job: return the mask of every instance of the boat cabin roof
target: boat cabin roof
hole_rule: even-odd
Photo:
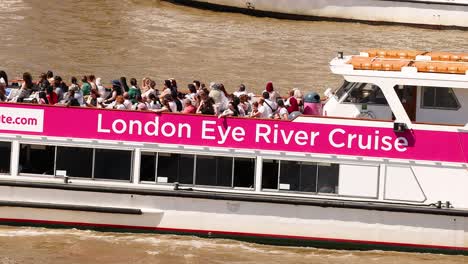
[[[427,81],[432,81],[434,86],[440,86],[456,88],[468,88],[468,53],[435,52],[431,51],[370,49],[362,52],[358,55],[344,56],[339,56],[331,61],[330,66],[333,73],[343,75],[347,80],[349,76],[371,77],[376,78],[382,77],[387,78],[387,83],[390,76],[395,84],[406,85],[428,85]],[[424,83],[417,83],[417,79],[423,82]]]

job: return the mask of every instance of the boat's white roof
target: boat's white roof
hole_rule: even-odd
[[[412,85],[440,86],[458,88],[468,88],[468,54],[460,53],[409,51],[370,50],[356,55],[337,57],[330,62],[330,68],[333,73],[342,75],[347,79],[354,79],[350,81],[374,82],[375,83],[383,80],[387,81],[392,80],[395,84]]]

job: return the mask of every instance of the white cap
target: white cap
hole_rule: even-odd
[[[6,83],[3,77],[1,77],[0,80],[0,84],[6,84]]]

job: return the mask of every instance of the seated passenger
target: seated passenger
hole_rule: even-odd
[[[102,84],[102,80],[101,78],[97,78],[96,81],[97,91],[101,98],[104,100],[108,98],[108,96],[110,93]],[[88,95],[90,93],[90,89],[91,87],[88,83],[87,87],[88,91]],[[86,95],[84,91],[83,90],[83,85],[82,87],[83,95]]]
[[[35,90],[39,91],[43,91],[45,92],[47,88],[50,84],[48,80],[47,81],[47,77],[46,73],[41,73],[39,80],[36,84]]]
[[[120,76],[119,82],[120,80],[120,85],[122,89],[122,95],[124,92],[128,92],[129,90],[129,86],[128,86],[126,77],[122,76],[121,78]]]
[[[214,101],[211,97],[207,97],[206,99],[201,102],[199,107],[198,108],[196,113],[207,115],[215,115],[216,111],[214,103]]]
[[[156,82],[153,80],[149,80],[149,87],[143,94],[142,92],[142,97],[146,97],[148,98],[150,94],[155,94],[153,95],[158,96],[159,92],[156,88]]]
[[[221,84],[212,82],[210,85],[211,90],[209,93],[209,97],[213,98],[213,100],[217,110],[220,112],[222,112],[227,109],[227,105],[229,101],[224,92],[222,89],[225,86],[221,86]]]
[[[195,107],[196,103],[196,99],[195,98],[197,94],[196,86],[193,84],[188,84],[187,87],[189,91],[189,93],[185,95],[185,98],[190,99],[192,103]]]
[[[299,110],[300,111],[302,112],[303,110],[303,95],[301,90],[297,88],[292,89],[294,90],[294,96],[296,99],[298,104]]]
[[[141,95],[137,95],[136,98],[136,99],[138,102],[139,103],[135,104],[136,110],[143,111],[144,111],[148,110],[148,106],[145,101],[142,97]]]
[[[278,99],[278,108],[275,115],[275,119],[288,120],[289,113],[284,104],[284,101],[280,99],[279,101]]]
[[[247,95],[247,93],[246,88],[244,84],[240,84],[240,85],[237,91],[233,93],[235,96],[240,97],[242,95]]]
[[[240,96],[239,99],[240,100],[239,107],[242,107],[244,111],[245,115],[249,115],[252,109],[251,103],[249,101],[249,96],[245,94],[244,94]]]
[[[169,104],[169,101],[165,98],[168,98],[166,97],[164,98],[163,98],[161,102],[162,104],[161,108],[159,109],[153,109],[152,111],[156,112],[157,113],[168,112],[172,112],[172,110]]]
[[[103,102],[102,98],[100,98],[98,91],[94,90],[92,90],[90,95],[85,103],[86,106],[89,107],[101,107],[103,106],[102,102]],[[101,101],[99,102],[98,103],[98,98]]]
[[[285,105],[287,106],[287,110],[290,114],[291,113],[295,111],[299,111],[299,107],[297,99],[294,96],[295,90],[290,90],[289,93],[289,97],[286,102]]]
[[[152,93],[150,93],[148,99],[147,97],[147,101],[148,109],[150,110],[161,109],[162,105],[159,98],[154,94]]]
[[[33,86],[32,77],[30,73],[26,72],[23,75],[23,82],[21,86],[19,94],[16,99],[17,102],[23,102],[24,99],[30,96]]]
[[[9,83],[8,81],[8,77],[5,71],[1,70],[0,71],[0,78],[3,78],[4,82],[6,87],[8,87]]]
[[[187,98],[183,100],[184,102],[184,108],[182,112],[182,113],[187,114],[194,114],[196,113],[196,109],[193,104],[191,100]]]
[[[262,97],[259,101],[259,106],[260,104],[259,110],[262,114],[261,115],[262,118],[273,118],[273,114],[276,112],[277,104],[269,99],[269,93],[267,92],[263,92],[263,99]]]
[[[269,96],[269,99],[274,102],[279,98],[281,98],[280,94],[274,90],[273,83],[271,81],[266,84],[266,86],[265,91],[268,92]]]
[[[124,105],[124,101],[125,101],[123,97],[124,96],[117,96],[117,97],[113,106],[113,109],[124,110],[126,110],[126,106]]]
[[[7,99],[6,92],[5,87],[6,89],[6,83],[3,77],[0,77],[0,102],[5,102]]]
[[[124,103],[125,106],[127,110],[131,110],[133,106],[132,101],[130,99],[128,92],[126,92],[123,95],[124,101],[123,105]]]
[[[140,90],[137,86],[137,81],[135,78],[131,78],[130,83],[131,87],[130,87],[128,92],[129,100],[131,100],[132,104],[133,104],[137,103],[136,96],[138,95],[142,95]]]
[[[252,110],[249,115],[249,117],[254,118],[260,118],[261,116],[261,114],[259,110],[259,104],[258,102],[254,102],[252,105]]]
[[[234,102],[230,102],[228,105],[228,109],[226,109],[223,113],[218,116],[218,118],[230,116],[239,116],[239,113],[237,105]]]
[[[91,90],[91,86],[88,81],[88,77],[87,76],[83,76],[82,81],[81,79],[82,83],[81,87],[83,95],[86,96],[90,94]],[[99,81],[100,83],[100,78]]]
[[[120,81],[118,80],[113,80],[112,83],[112,93],[110,98],[106,100],[104,100],[104,103],[107,104],[114,102],[117,97],[118,96],[122,95],[122,89],[120,86]]]

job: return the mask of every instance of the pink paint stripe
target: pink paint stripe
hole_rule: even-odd
[[[230,236],[253,237],[260,237],[276,239],[285,239],[311,241],[319,241],[341,243],[376,245],[395,247],[426,248],[425,249],[453,250],[462,251],[468,251],[468,247],[441,246],[441,245],[414,244],[408,243],[383,242],[379,241],[357,240],[332,238],[312,237],[270,234],[252,233],[208,230],[187,229],[175,228],[165,228],[145,226],[135,226],[125,225],[109,224],[93,223],[71,222],[44,220],[26,219],[0,218],[0,222],[5,222],[28,223],[33,224],[56,225],[74,226],[81,227],[98,227],[120,229],[127,229],[140,230],[157,231],[173,233],[188,233],[204,235],[221,235]]]

